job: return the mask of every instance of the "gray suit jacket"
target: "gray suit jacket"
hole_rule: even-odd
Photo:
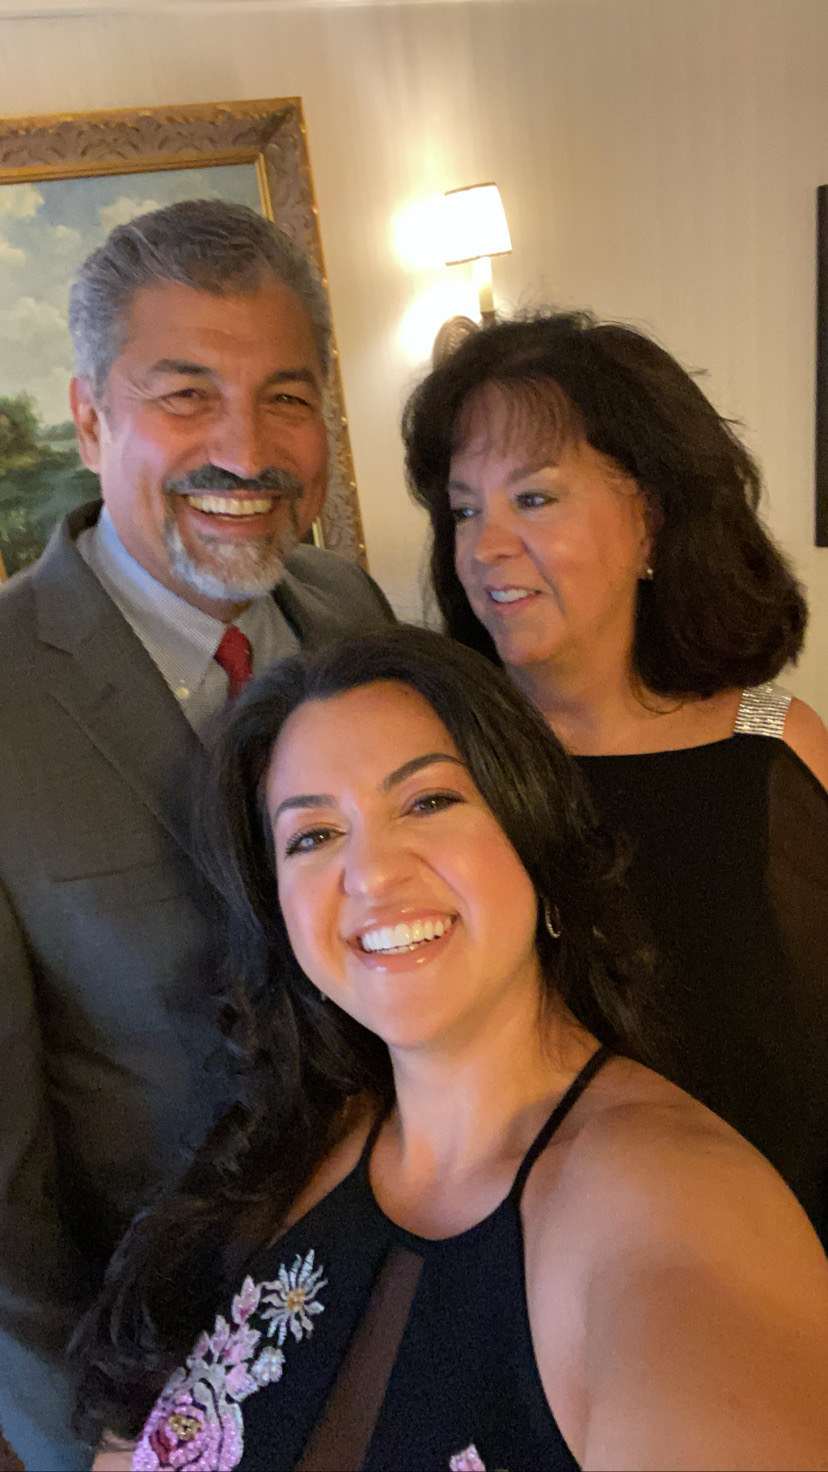
[[[189,795],[203,763],[203,749],[149,656],[78,553],[73,537],[98,514],[95,506],[82,508],[58,528],[40,560],[0,589],[0,1424],[30,1466],[84,1466],[84,1458],[67,1438],[63,1354],[68,1332],[98,1286],[106,1259],[141,1200],[195,1149],[228,1095],[213,990],[219,940],[215,898],[193,855]],[[289,557],[286,576],[275,595],[304,647],[315,647],[338,635],[386,626],[393,616],[381,592],[360,567],[304,545]]]

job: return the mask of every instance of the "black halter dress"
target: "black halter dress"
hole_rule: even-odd
[[[505,1200],[482,1221],[458,1235],[440,1240],[423,1239],[395,1225],[378,1206],[369,1181],[370,1138],[353,1171],[272,1246],[252,1261],[243,1284],[210,1333],[202,1334],[185,1366],[171,1378],[147,1422],[133,1457],[134,1469],[181,1467],[227,1472],[232,1468],[311,1472],[468,1472],[501,1469],[511,1472],[574,1472],[578,1468],[548,1405],[534,1357],[526,1296],[520,1202],[532,1165],[608,1055],[602,1047],[583,1068],[530,1147]]]

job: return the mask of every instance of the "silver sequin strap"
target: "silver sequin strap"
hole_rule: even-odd
[[[733,729],[734,734],[741,733],[781,738],[788,709],[792,696],[771,681],[759,686],[744,690]]]

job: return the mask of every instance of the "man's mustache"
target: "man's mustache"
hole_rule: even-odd
[[[262,492],[292,500],[299,499],[304,493],[304,484],[294,473],[277,467],[266,467],[254,479],[244,479],[227,470],[206,462],[200,467],[179,478],[167,480],[164,484],[164,492],[172,495],[188,495],[200,492]]]

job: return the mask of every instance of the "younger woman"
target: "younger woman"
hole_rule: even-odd
[[[236,1031],[250,1065],[244,1093],[171,1199],[137,1221],[112,1267],[105,1297],[87,1329],[83,1408],[136,1442],[132,1453],[103,1451],[96,1467],[374,1469],[378,1472],[603,1468],[820,1468],[828,1439],[828,1267],[804,1215],[773,1169],[725,1124],[643,1065],[651,991],[648,963],[628,925],[612,847],[593,820],[575,771],[541,718],[478,656],[429,633],[399,630],[276,667],[240,700],[221,759],[216,868],[235,923]]]

